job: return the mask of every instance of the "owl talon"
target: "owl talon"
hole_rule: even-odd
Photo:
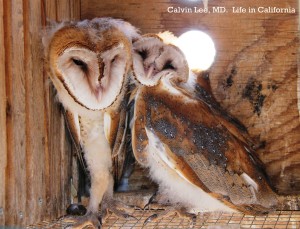
[[[122,218],[128,220],[137,220],[137,218],[132,215],[135,209],[129,206],[128,206],[120,201],[114,200],[115,199],[110,199],[102,202],[102,204],[101,211],[103,216],[102,218],[104,222],[108,217],[109,214],[108,213],[110,212],[117,216],[118,218]]]
[[[149,211],[150,209],[150,204],[152,204],[156,198],[158,194],[157,195],[157,191],[155,191],[155,192],[150,198],[148,202],[144,207],[143,210],[146,210],[148,208]]]

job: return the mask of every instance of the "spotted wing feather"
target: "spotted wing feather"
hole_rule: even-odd
[[[135,121],[133,130],[133,146],[135,155],[138,161],[146,164],[148,139],[145,134],[145,128],[152,131],[160,140],[165,146],[165,150],[168,154],[167,158],[173,163],[174,167],[192,183],[208,193],[226,204],[243,212],[255,214],[264,212],[273,208],[277,203],[276,196],[269,185],[268,180],[261,167],[259,160],[251,155],[253,153],[248,151],[248,146],[244,140],[239,139],[238,135],[233,133],[238,130],[231,131],[232,127],[228,120],[222,117],[222,113],[216,111],[205,101],[187,96],[183,93],[170,95],[170,93],[162,89],[160,84],[154,87],[141,87],[136,97],[135,114]],[[175,88],[179,89],[179,86],[173,85]]]

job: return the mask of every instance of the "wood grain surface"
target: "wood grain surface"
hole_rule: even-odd
[[[58,1],[17,0],[6,1],[0,0],[0,42],[2,46],[0,50],[0,147],[1,154],[0,167],[0,225],[23,226],[37,221],[55,218],[65,213],[66,208],[70,202],[70,188],[72,147],[66,133],[65,127],[60,105],[57,101],[54,89],[50,86],[48,76],[44,75],[43,64],[43,51],[42,40],[43,30],[47,25],[47,21],[74,19],[80,15],[80,5],[78,0]]]
[[[256,0],[246,1],[224,1],[211,0],[207,3],[212,13],[168,13],[168,7],[183,8],[204,7],[200,1],[194,2],[177,0],[149,1],[145,3],[137,0],[113,1],[104,0],[100,2],[96,0],[81,1],[81,18],[108,17],[121,18],[127,20],[140,29],[142,33],[155,33],[168,30],[177,35],[192,29],[199,29],[210,35],[214,41],[217,53],[214,63],[210,70],[210,76],[213,93],[222,106],[230,113],[241,121],[247,128],[251,136],[257,141],[259,148],[257,152],[265,164],[267,172],[271,179],[272,183],[279,193],[290,194],[300,193],[300,127],[297,88],[298,69],[297,60],[297,51],[299,46],[298,13],[298,4],[296,0],[280,1],[273,0],[265,1]],[[258,7],[291,8],[290,13],[258,13]],[[212,7],[226,7],[228,13],[221,14],[212,12]],[[232,13],[232,7],[242,7],[246,8],[246,13]],[[256,13],[250,13],[248,8],[255,8]],[[292,8],[296,9],[294,14]]]
[[[6,178],[5,173],[7,154],[6,154],[7,149],[6,132],[6,97],[5,78],[6,80],[5,73],[5,49],[4,47],[0,49],[0,83],[1,81],[0,88],[0,148],[0,152],[5,152],[5,153],[1,153],[0,166],[0,185],[0,199],[0,225],[4,225],[5,219],[5,215],[4,211],[5,207],[5,186]],[[0,44],[4,44],[4,23],[3,16],[4,12],[3,7],[3,0],[0,0]]]

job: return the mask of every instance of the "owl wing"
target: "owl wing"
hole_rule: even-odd
[[[112,109],[108,111],[104,114],[104,129],[105,135],[111,147],[112,151],[113,165],[113,169],[115,184],[117,186],[121,178],[122,173],[124,165],[124,162],[126,155],[128,144],[126,144],[126,139],[128,122],[127,111],[127,106],[129,95],[125,89],[121,94],[122,98],[123,98],[120,104],[116,109]]]
[[[200,102],[205,103],[209,108],[214,115],[231,133],[240,140],[249,146],[254,147],[255,145],[253,141],[250,137],[245,126],[237,119],[233,117],[223,109],[214,97],[212,91],[211,87],[208,73],[204,71],[199,73],[196,76],[195,85],[193,93],[190,93],[179,87],[178,88],[184,95],[192,99],[200,100]]]
[[[112,149],[113,165],[113,171],[116,185],[120,179],[123,167],[125,155],[125,138],[127,126],[126,105],[126,100],[124,99],[117,110],[112,110],[108,112],[104,113],[104,130],[106,138],[110,145]],[[77,157],[84,171],[87,171],[87,167],[83,155],[81,147],[80,124],[80,116],[77,114],[65,109],[65,116],[67,127],[70,133],[73,144],[74,142]]]
[[[270,187],[266,176],[261,168],[261,164],[249,149],[248,145],[229,130],[226,124],[229,121],[220,117],[220,113],[216,112],[204,101],[187,96],[183,93],[177,93],[173,94],[163,89],[161,84],[154,87],[141,87],[136,95],[135,114],[134,112],[135,120],[133,130],[133,149],[135,156],[140,163],[147,165],[147,148],[149,144],[149,140],[147,132],[151,131],[160,141],[164,147],[159,153],[165,155],[159,155],[164,165],[170,167],[183,177],[190,182],[231,207],[247,213],[255,214],[264,212],[273,207],[277,202],[276,196]],[[177,85],[173,85],[175,89]]]
[[[67,126],[68,129],[71,135],[72,140],[74,144],[78,147],[80,146],[80,131],[79,118],[78,114],[71,112],[70,111],[66,109],[65,112],[65,119]]]

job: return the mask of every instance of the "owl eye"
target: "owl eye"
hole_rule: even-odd
[[[118,56],[117,54],[111,61],[111,63],[113,63],[117,60]]]
[[[142,58],[144,61],[148,56],[148,50],[140,50],[142,51],[138,51],[138,53]]]
[[[73,63],[81,68],[82,70],[87,71],[87,65],[84,61],[74,58],[72,58]]]
[[[171,69],[172,70],[176,70],[176,68],[172,65],[172,61],[170,60],[168,60],[164,65],[162,69],[163,70]]]

